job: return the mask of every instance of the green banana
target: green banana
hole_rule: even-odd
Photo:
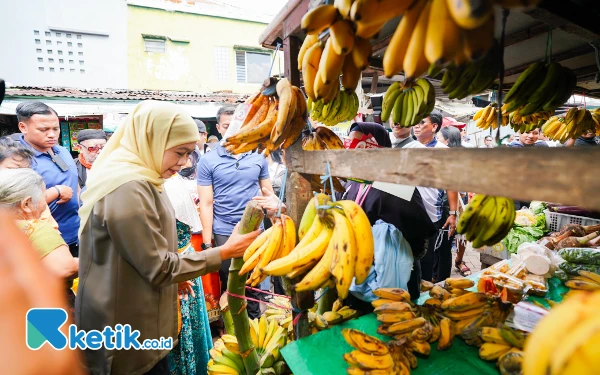
[[[393,123],[396,124],[401,124],[402,117],[402,113],[404,109],[404,100],[406,95],[405,91],[401,90],[400,95],[398,95],[394,104],[392,113],[391,114]]]
[[[558,85],[557,89],[552,98],[543,105],[542,110],[547,111],[555,109],[566,102],[570,98],[577,83],[577,78],[574,72],[570,69],[562,67],[562,74],[561,81]]]
[[[321,115],[323,108],[323,101],[321,100],[319,100],[314,103],[314,104],[311,115],[311,118],[318,121],[321,116]]]
[[[384,99],[382,105],[382,109],[381,118],[382,122],[387,122],[390,116],[395,103],[396,99],[400,94],[403,91],[399,82],[394,82],[388,89],[384,95]]]
[[[406,92],[403,105],[403,113],[401,123],[402,121],[402,126],[407,127],[409,127],[412,120],[412,114],[414,109],[413,98],[413,94],[414,96],[413,90],[410,89]]]
[[[233,352],[226,348],[225,348],[221,350],[221,353],[226,357],[233,361],[237,365],[236,369],[237,368],[241,369],[240,373],[245,372],[245,367],[243,363],[242,357],[240,355]]]
[[[530,95],[542,84],[546,75],[546,71],[545,66],[534,74],[529,76],[529,79],[527,79],[525,85],[522,85],[522,89],[515,94],[516,95],[510,103],[507,101],[506,103],[509,103],[508,107],[506,109],[507,112],[511,112],[519,108],[528,103]]]
[[[557,61],[549,64],[546,75],[542,83],[529,98],[529,101],[527,105],[519,111],[522,116],[527,116],[540,111],[545,103],[549,100],[555,91],[561,78],[563,72],[562,67]]]
[[[469,227],[466,234],[467,240],[473,242],[473,248],[480,248],[483,244],[479,241],[479,237],[484,228],[494,224],[489,221],[490,217],[496,208],[496,201],[495,197],[487,196],[477,214],[476,220]]]
[[[468,227],[471,223],[469,222],[475,218],[476,213],[479,209],[486,196],[482,194],[476,194],[465,208],[462,215],[461,215],[457,224],[457,228],[456,229],[457,233],[462,234],[466,231]]]
[[[544,62],[540,61],[532,64],[522,73],[504,98],[504,102],[508,103],[514,100],[517,96],[521,97],[520,91],[523,91],[522,87],[525,87],[525,89],[528,89],[529,80],[544,70],[545,66]],[[532,88],[536,89],[537,87]]]

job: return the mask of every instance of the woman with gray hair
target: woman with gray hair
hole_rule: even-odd
[[[22,168],[20,169],[8,169],[0,170],[0,207],[8,208],[17,218],[17,225],[28,237],[34,248],[38,253],[43,264],[55,275],[61,278],[70,279],[77,277],[78,269],[78,258],[73,258],[68,247],[57,230],[49,222],[39,220],[47,205],[45,199],[45,184],[42,177],[30,169]]]

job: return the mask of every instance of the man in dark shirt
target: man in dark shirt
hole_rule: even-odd
[[[90,169],[107,142],[107,137],[105,131],[98,129],[85,129],[78,132],[77,135],[78,148],[80,153],[78,158],[73,160],[77,168],[79,185],[80,188],[84,188],[87,180],[87,175]]]

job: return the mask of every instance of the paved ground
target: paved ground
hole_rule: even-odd
[[[463,260],[466,264],[471,270],[472,274],[481,270],[481,264],[479,256],[481,254],[475,251],[467,249],[463,257]],[[452,277],[460,277],[461,275],[459,274],[454,266],[454,260],[457,254],[453,252],[453,258]]]

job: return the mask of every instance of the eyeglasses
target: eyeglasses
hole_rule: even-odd
[[[103,149],[105,147],[102,145],[98,145],[94,146],[88,146],[90,147],[82,146],[88,150],[88,152],[97,152]]]

